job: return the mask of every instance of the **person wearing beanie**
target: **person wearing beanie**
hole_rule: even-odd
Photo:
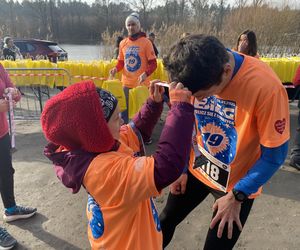
[[[116,67],[110,70],[110,76],[114,77],[116,73],[122,70],[122,82],[126,99],[127,109],[122,112],[122,117],[125,123],[128,123],[128,108],[129,90],[138,86],[142,84],[142,85],[149,86],[150,80],[150,75],[154,72],[157,67],[156,57],[151,41],[147,38],[145,33],[141,31],[141,26],[138,13],[132,13],[126,18],[125,25],[128,32],[128,37],[122,40],[120,44],[119,49],[118,61]]]
[[[287,94],[280,80],[268,65],[255,58],[226,49],[218,39],[212,36],[202,35],[190,35],[179,40],[170,50],[164,60],[165,67],[172,81],[179,81],[192,92],[194,97],[193,101],[196,124],[188,170],[183,172],[182,176],[171,185],[167,203],[160,216],[161,226],[163,234],[163,247],[167,246],[171,240],[177,225],[210,194],[214,195],[215,201],[212,207],[213,211],[212,218],[203,249],[232,249],[237,241],[250,212],[255,198],[261,193],[262,186],[268,181],[284,162],[287,155],[290,133],[289,110]]]
[[[92,249],[136,249],[153,250],[162,249],[162,235],[157,211],[154,204],[153,197],[158,196],[161,190],[177,179],[181,175],[190,150],[185,146],[191,142],[194,119],[194,109],[190,102],[191,93],[180,83],[170,83],[170,95],[172,107],[168,114],[155,154],[146,157],[142,138],[149,137],[162,112],[163,107],[162,96],[163,88],[157,85],[155,80],[150,85],[150,97],[130,124],[122,125],[117,100],[112,94],[101,89],[97,89],[92,81],[84,81],[72,85],[47,101],[41,116],[42,130],[49,143],[45,148],[44,154],[53,162],[56,174],[63,184],[74,193],[78,192],[82,185],[88,193],[88,200],[86,212],[88,219],[88,236]]]

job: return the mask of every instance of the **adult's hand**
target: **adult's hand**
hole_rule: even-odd
[[[141,74],[138,79],[138,83],[139,85],[143,83],[146,79],[147,78],[147,74],[145,72]]]
[[[8,93],[11,93],[13,101],[14,100],[19,100],[21,95],[20,91],[17,88],[11,87],[4,89],[4,93],[3,95],[7,100],[8,98]]]
[[[109,73],[110,77],[113,78],[114,78],[116,73],[117,73],[117,68],[115,67],[111,69]]]
[[[216,200],[213,206],[213,210],[217,212],[211,222],[210,227],[212,230],[216,225],[220,220],[220,222],[218,227],[217,236],[219,238],[221,238],[223,233],[224,228],[227,222],[228,227],[228,231],[227,238],[230,239],[232,238],[233,228],[233,223],[237,223],[236,224],[241,232],[242,230],[242,225],[240,219],[241,202],[237,201],[234,196],[232,192],[230,191],[229,193],[222,197]]]
[[[150,94],[150,98],[154,101],[158,103],[162,102],[163,100],[164,87],[157,85],[156,84],[156,83],[161,81],[158,80],[154,80],[150,82],[150,86],[149,88]]]
[[[188,175],[185,173],[183,173],[177,180],[170,185],[170,190],[171,194],[175,195],[184,194],[186,190],[186,186],[188,179]]]

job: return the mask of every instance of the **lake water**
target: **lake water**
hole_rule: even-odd
[[[86,61],[103,59],[104,52],[106,48],[105,46],[101,45],[84,45],[64,44],[60,44],[61,47],[68,52],[68,59],[71,60],[86,60]]]

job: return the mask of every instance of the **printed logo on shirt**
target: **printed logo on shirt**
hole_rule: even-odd
[[[161,231],[161,227],[159,218],[158,213],[153,200],[154,199],[150,198],[151,208],[154,221],[156,225],[156,229],[159,233]]]
[[[87,206],[88,212],[92,214],[91,218],[89,221],[89,226],[91,230],[93,238],[96,239],[100,238],[103,235],[104,231],[104,224],[103,215],[100,207],[97,203],[92,196],[88,195],[88,202]]]
[[[139,47],[137,46],[131,46],[127,48],[125,55],[125,64],[126,70],[130,72],[134,72],[141,68],[141,59],[139,55]]]
[[[135,162],[134,164],[134,168],[137,172],[141,172],[144,167],[145,162],[146,158],[144,157],[138,157]]]
[[[233,160],[235,156],[236,152],[237,134],[235,127],[236,103],[232,101],[220,99],[214,96],[212,96],[199,101],[195,100],[195,113],[198,124],[198,129],[201,134],[205,150],[214,157],[220,161],[226,164],[230,164]]]
[[[277,120],[274,125],[276,131],[281,134],[284,132],[286,124],[286,119],[284,118],[281,120]]]

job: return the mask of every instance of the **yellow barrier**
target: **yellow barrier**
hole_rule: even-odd
[[[117,79],[113,80],[107,80],[103,82],[102,87],[104,89],[110,92],[118,99],[118,103],[121,111],[125,110],[126,108],[126,101],[125,96],[122,85],[121,81]]]
[[[260,59],[268,64],[274,71],[283,83],[284,82],[292,82],[294,76],[296,72],[297,68],[300,64],[300,58],[298,57],[291,57],[287,58],[260,58]]]
[[[12,80],[17,86],[21,86],[37,84],[51,87],[58,86],[63,86],[65,87],[73,83],[83,80],[92,79],[97,87],[101,87],[103,83],[109,76],[109,72],[117,63],[116,59],[109,61],[100,61],[102,60],[88,62],[82,61],[68,61],[58,62],[57,65],[46,60],[41,60],[35,61],[27,60],[7,61],[5,60],[0,62],[5,68],[52,68],[65,69],[70,75],[70,79],[64,75],[59,75],[55,76],[49,75],[51,72],[46,70],[42,71],[43,76],[12,76]],[[270,65],[270,66],[278,76],[282,82],[291,82],[295,74],[297,68],[300,64],[300,57],[292,57],[288,58],[262,58],[260,59]],[[168,75],[164,68],[162,60],[158,58],[157,63],[157,67],[151,76],[151,79],[159,79],[163,81],[168,81]],[[121,72],[116,74],[116,79],[121,79]],[[33,71],[28,73],[34,73]],[[21,71],[16,73],[21,73]]]
[[[139,86],[137,87],[129,90],[129,109],[128,114],[130,119],[138,112],[149,96],[149,91],[147,87],[145,86]]]

